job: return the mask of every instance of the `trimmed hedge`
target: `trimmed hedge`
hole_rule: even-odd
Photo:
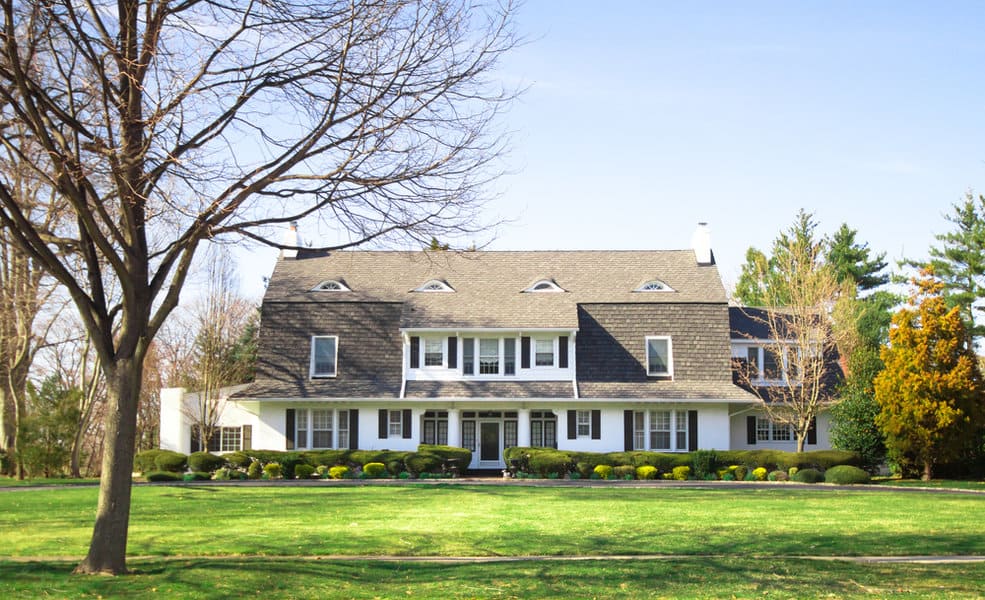
[[[195,472],[203,472],[210,473],[214,472],[223,466],[226,462],[225,458],[206,452],[200,451],[188,455],[187,460],[188,467]]]
[[[157,465],[155,463],[157,456],[163,451],[159,449],[152,449],[139,452],[134,456],[134,470],[143,474],[145,474],[155,470]]]
[[[164,471],[177,473],[181,473],[186,470],[187,462],[187,456],[181,453],[168,450],[161,450],[156,456],[154,462],[155,466],[158,471]]]
[[[204,481],[211,480],[211,474],[207,472],[198,471],[194,471],[183,474],[183,481]]]
[[[840,465],[828,469],[825,473],[825,482],[829,483],[842,485],[859,484],[866,484],[870,483],[871,478],[869,473],[862,469],[855,466],[847,465]]]
[[[797,471],[792,477],[792,481],[803,483],[819,483],[825,480],[824,475],[818,470],[811,468],[805,468]]]
[[[147,481],[154,482],[173,482],[180,481],[183,479],[182,475],[173,472],[161,471],[152,471],[143,475]]]
[[[247,453],[239,451],[228,453],[222,456],[228,465],[234,468],[245,469],[249,467],[253,460]]]
[[[315,467],[308,464],[299,464],[294,467],[295,479],[309,479],[313,475],[315,471]]]

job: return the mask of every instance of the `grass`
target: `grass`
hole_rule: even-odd
[[[898,487],[925,488],[948,489],[961,489],[985,491],[985,481],[959,480],[938,480],[924,481],[915,479],[875,478],[872,483],[879,485]]]
[[[804,560],[797,556],[985,554],[985,495],[821,490],[790,485],[767,489],[739,487],[693,488],[568,488],[501,486],[420,485],[393,486],[335,487],[140,486],[135,488],[128,550],[136,576],[116,579],[72,576],[70,570],[87,549],[97,492],[93,487],[0,492],[0,597],[136,597],[162,594],[166,597],[236,597],[244,595],[287,597],[673,597],[831,596],[980,597],[985,564],[948,565],[870,564]],[[683,555],[661,560],[512,561],[475,564],[394,563],[369,560],[312,560],[310,556],[510,556]],[[37,562],[14,562],[12,557],[43,557]]]
[[[35,487],[42,486],[46,487],[67,486],[85,484],[99,484],[99,478],[37,478],[20,480],[8,477],[0,477],[0,488],[11,487]]]
[[[72,564],[45,563],[19,564],[0,562],[0,591],[7,597],[106,598],[216,598],[269,597],[284,598],[730,598],[980,598],[985,572],[985,564],[950,565],[859,564],[788,559],[729,558],[631,561],[503,562],[479,564],[387,563],[376,561],[347,562],[282,559],[239,558],[230,560],[131,560],[135,575],[119,578],[71,576]]]

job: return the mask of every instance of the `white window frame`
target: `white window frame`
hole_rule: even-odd
[[[314,449],[330,449],[334,446],[335,438],[335,411],[331,409],[312,408],[310,412],[309,448]],[[328,431],[328,445],[316,445],[315,440],[316,433],[323,434]],[[327,415],[327,427],[325,427],[326,422],[323,420]],[[320,424],[316,418],[322,419]]]
[[[549,279],[543,279],[537,281],[523,291],[526,293],[559,293],[566,291],[557,284],[557,283]]]
[[[336,377],[338,372],[338,360],[339,338],[337,335],[328,335],[326,336],[311,336],[311,343],[309,373],[311,379],[332,378]],[[333,372],[329,373],[320,373],[316,372],[316,346],[318,340],[330,339],[334,340]]]
[[[242,426],[236,427],[219,427],[220,443],[220,452],[233,452],[242,450]]]
[[[586,438],[591,437],[591,410],[576,410],[576,438]]]
[[[688,452],[689,439],[692,434],[689,430],[688,409],[672,408],[662,408],[660,409],[652,409],[645,412],[646,424],[646,438],[647,447],[642,449],[661,452]],[[653,443],[655,433],[666,434],[668,445],[664,447],[659,447]],[[665,414],[666,420],[662,419],[661,427],[657,429],[657,413]]]
[[[646,357],[646,372],[648,377],[655,377],[672,378],[674,370],[673,365],[673,346],[671,336],[645,336],[644,352]],[[650,342],[660,340],[666,341],[667,347],[667,368],[666,372],[658,373],[652,373],[650,365]]]
[[[476,337],[475,370],[476,376],[494,377],[503,375],[503,363],[504,363],[502,338],[482,338]],[[495,373],[482,373],[482,341],[495,341],[497,346],[496,361],[497,359],[497,369]]]
[[[388,410],[388,437],[403,437],[403,431],[402,410],[396,409],[398,410]]]
[[[437,337],[423,337],[420,346],[420,364],[424,368],[436,369],[437,368],[446,368],[447,364],[447,338]],[[434,344],[435,342],[438,345],[441,358],[439,364],[428,364],[427,358],[429,353],[428,344]]]
[[[653,279],[645,282],[633,291],[635,292],[648,293],[660,293],[672,292],[676,291],[660,279]]]
[[[755,350],[757,355],[754,382],[758,384],[769,385],[785,384],[789,381],[799,381],[799,378],[791,377],[791,354],[800,351],[793,344],[763,341],[745,346],[746,350],[745,357],[747,364],[750,350]],[[778,377],[766,378],[766,358],[771,349],[777,349],[779,354],[777,366],[779,371]]]
[[[433,293],[451,293],[455,292],[454,288],[444,281],[437,279],[433,279],[428,281],[427,281],[417,288],[413,290],[414,292]]]
[[[348,409],[330,408],[295,408],[295,448],[301,450],[348,449],[349,435],[349,428]],[[314,446],[315,424],[315,414],[318,410],[328,412],[331,423],[331,429],[320,429],[316,431],[330,431],[329,440],[330,446]]]
[[[340,280],[327,280],[321,282],[310,291],[314,292],[348,292],[352,290]]]
[[[533,337],[531,340],[532,350],[533,356],[532,367],[541,369],[556,368],[557,366],[558,354],[558,338],[538,337]],[[551,351],[551,362],[549,365],[545,364],[544,365],[538,364],[538,356],[539,352],[538,347],[540,343],[546,343],[550,345]]]

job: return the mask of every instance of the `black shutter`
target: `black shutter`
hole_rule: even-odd
[[[359,442],[358,438],[359,430],[359,409],[349,409],[349,449],[355,450],[359,448]]]
[[[242,425],[241,450],[245,451],[252,449],[252,425]]]
[[[457,337],[449,336],[447,343],[447,350],[448,354],[447,363],[448,368],[457,369]]]
[[[521,338],[521,368],[528,369],[530,368],[531,340],[530,337],[525,336]]]
[[[634,411],[630,410],[624,410],[624,451],[630,451],[634,450]]]
[[[747,422],[747,444],[751,445],[755,445],[757,441],[756,428],[757,421],[757,417],[753,416],[748,416],[746,420]]]
[[[692,452],[698,450],[698,411],[694,410],[688,410],[688,451]]]
[[[567,410],[567,439],[577,439],[577,415],[575,410]]]
[[[591,439],[601,439],[601,426],[600,410],[591,410]]]
[[[558,342],[559,346],[558,357],[558,362],[559,368],[568,368],[568,336],[560,336]]]
[[[379,409],[378,414],[379,418],[378,427],[378,435],[379,439],[384,439],[388,438],[388,410],[384,409]]]
[[[405,439],[410,439],[412,436],[412,425],[411,421],[412,417],[412,409],[404,409],[402,412],[402,437]]]
[[[296,433],[295,428],[295,409],[286,409],[285,430],[286,428],[285,435],[286,443],[285,448],[292,451],[295,447],[295,437]]]
[[[202,450],[201,446],[200,433],[199,428],[193,425],[190,429],[190,453],[198,452]]]
[[[410,337],[410,368],[420,368],[420,338],[416,336]]]
[[[807,444],[816,445],[817,443],[817,429],[816,418],[812,418],[807,434]]]

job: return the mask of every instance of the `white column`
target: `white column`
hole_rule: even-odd
[[[185,394],[185,388],[168,388],[160,390],[160,448],[185,453],[190,452],[191,441],[190,436],[190,425],[186,424],[183,409]]]
[[[461,434],[460,409],[448,409],[448,446],[459,447],[461,446]]]
[[[529,447],[531,444],[530,419],[530,410],[523,408],[518,410],[517,436],[518,440],[518,445],[522,447]]]

